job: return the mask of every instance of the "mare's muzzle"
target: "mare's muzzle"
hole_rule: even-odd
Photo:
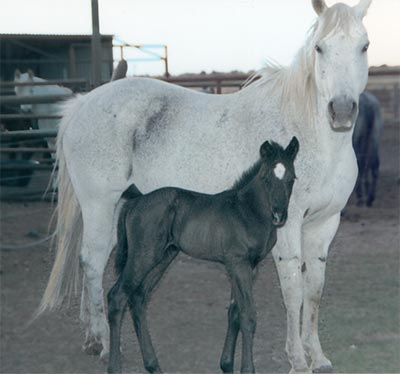
[[[334,131],[347,131],[351,130],[356,119],[358,112],[358,105],[356,101],[352,98],[346,95],[334,97],[328,104],[328,110],[330,125]]]

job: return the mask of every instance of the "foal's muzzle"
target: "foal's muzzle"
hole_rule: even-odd
[[[273,211],[272,214],[272,224],[275,226],[280,227],[284,225],[287,219],[287,213],[285,212]]]

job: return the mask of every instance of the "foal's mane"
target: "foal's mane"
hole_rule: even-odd
[[[248,78],[244,85],[245,88],[251,84],[255,86],[263,86],[266,90],[266,97],[278,94],[280,97],[282,114],[295,113],[296,116],[302,115],[305,121],[309,122],[313,120],[317,102],[317,90],[314,77],[315,59],[315,54],[314,47],[316,42],[340,30],[348,34],[351,30],[350,25],[356,21],[354,13],[350,7],[340,3],[334,5],[327,10],[324,16],[323,23],[320,24],[321,20],[318,18],[309,30],[305,44],[302,46],[289,66],[283,66],[267,60],[266,66]],[[292,105],[294,106],[292,111],[286,110]]]
[[[261,166],[261,159],[260,159],[255,163],[248,169],[244,172],[234,184],[231,189],[237,191],[241,189],[245,186],[255,177],[259,170]]]
[[[262,162],[261,158],[259,158],[251,167],[244,172],[234,184],[231,189],[237,191],[243,188],[244,187],[256,176],[260,169]],[[283,158],[283,154],[284,150],[278,143],[271,141],[270,140],[271,145],[275,148],[276,156],[277,159]]]

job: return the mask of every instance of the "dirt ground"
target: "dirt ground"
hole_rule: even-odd
[[[381,155],[382,163],[376,203],[373,208],[357,207],[351,201],[347,208],[337,235],[331,248],[327,269],[326,285],[320,315],[320,334],[323,347],[338,372],[391,373],[400,372],[399,203],[399,123],[385,126]],[[46,316],[29,325],[29,321],[43,293],[51,268],[53,257],[47,242],[32,249],[1,251],[1,373],[105,373],[105,367],[97,357],[84,354],[81,349],[84,335],[79,319],[79,294],[72,302],[71,307]],[[229,298],[229,286],[227,278],[218,266],[180,256],[175,262],[153,297],[149,310],[149,322],[161,365],[166,372],[193,373],[219,372],[218,364],[226,327],[226,315]],[[285,312],[273,259],[269,256],[262,265],[255,288],[258,316],[254,353],[257,372],[286,373],[289,367],[284,349],[286,331]],[[1,245],[19,245],[36,241],[46,237],[49,220],[53,209],[49,202],[1,202]],[[127,316],[123,330],[124,369],[131,372],[143,371],[141,358],[131,322]],[[107,291],[114,279],[112,266],[108,265],[104,284]],[[235,367],[240,368],[239,356]]]

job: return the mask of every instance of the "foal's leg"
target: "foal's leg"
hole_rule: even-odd
[[[144,280],[139,284],[139,280],[141,277],[141,271],[138,269],[134,270],[135,283],[139,285],[130,293],[129,302],[128,303],[141,350],[142,355],[145,368],[149,373],[162,373],[152,342],[147,323],[147,304],[151,294],[157,284],[170,264],[178,254],[178,251],[171,246],[165,253],[161,261],[157,264],[144,276]]]
[[[110,330],[110,352],[108,366],[108,373],[120,373],[121,371],[120,343],[121,337],[120,337],[122,321],[127,302],[127,298],[122,286],[121,276],[108,293],[108,318]]]
[[[221,370],[225,373],[233,373],[234,365],[234,358],[238,334],[240,329],[239,310],[233,294],[233,289],[231,292],[231,303],[228,312],[228,327],[226,335],[225,340],[223,351],[221,356],[220,363]]]
[[[311,367],[314,372],[332,372],[332,363],[327,359],[322,350],[318,334],[318,316],[320,300],[322,295],[325,279],[325,270],[329,246],[337,230],[340,219],[340,213],[322,222],[314,223],[307,226],[304,231],[303,240],[303,259],[305,264],[303,267],[304,271],[303,276],[304,295],[303,310],[302,338],[304,349],[311,359]]]
[[[254,373],[255,371],[253,359],[253,340],[256,327],[256,315],[252,291],[253,281],[252,269],[250,264],[246,261],[242,261],[226,265],[231,278],[233,294],[239,311],[240,330],[242,334],[242,352],[241,373]]]

